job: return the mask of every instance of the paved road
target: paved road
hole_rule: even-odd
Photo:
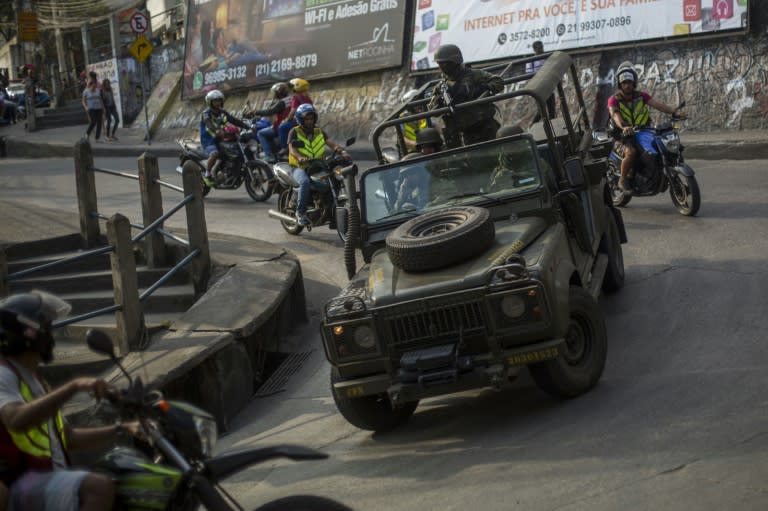
[[[256,399],[236,420],[236,429],[220,441],[223,448],[282,442],[299,443],[321,448],[333,456],[330,460],[297,464],[282,462],[255,467],[232,478],[227,485],[248,509],[272,497],[293,493],[312,493],[333,496],[361,510],[467,509],[508,510],[732,509],[763,510],[768,506],[768,394],[766,329],[768,231],[764,161],[690,161],[700,181],[704,201],[698,218],[685,218],[676,213],[667,196],[635,200],[623,211],[631,242],[624,246],[627,274],[625,290],[600,302],[608,316],[609,354],[604,378],[594,391],[578,399],[561,403],[544,396],[525,375],[502,392],[474,391],[425,401],[408,425],[388,435],[375,435],[352,428],[337,414],[328,390],[328,368],[322,357],[317,331],[317,315],[322,301],[347,279],[338,255],[341,243],[332,231],[289,237],[264,212],[275,203],[256,205],[241,191],[215,193],[207,202],[207,216],[211,230],[258,237],[295,250],[304,265],[313,320],[286,344],[309,355],[280,393]],[[71,173],[55,171],[59,162],[4,164],[0,176],[0,201],[24,197],[27,202],[67,209],[73,208]],[[100,210],[138,208],[135,197],[104,182]],[[116,160],[109,168],[124,168]]]

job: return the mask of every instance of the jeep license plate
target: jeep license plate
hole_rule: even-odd
[[[533,351],[525,353],[515,354],[508,357],[507,361],[509,365],[526,365],[556,358],[559,354],[559,347],[549,347],[547,348]]]

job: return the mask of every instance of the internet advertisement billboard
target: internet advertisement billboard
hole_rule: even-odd
[[[478,62],[531,54],[533,41],[542,40],[545,51],[564,50],[602,45],[625,44],[643,40],[693,36],[740,29],[745,30],[747,26],[747,0],[415,0],[417,4],[413,30],[414,34],[411,56],[411,70],[435,69],[434,53],[441,44],[453,43],[461,48],[466,62]]]
[[[198,97],[215,88],[223,91],[266,84],[298,77],[308,79],[323,76],[353,73],[402,65],[404,43],[406,0],[190,0],[188,12],[183,91],[184,98]]]

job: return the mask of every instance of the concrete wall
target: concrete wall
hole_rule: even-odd
[[[636,64],[641,80],[640,87],[665,103],[677,105],[682,99],[688,103],[685,109],[690,118],[686,128],[697,131],[759,129],[768,125],[768,22],[754,15],[752,34],[653,45],[579,54],[575,58],[585,96],[593,119],[597,126],[604,126],[607,119],[605,103],[614,90],[614,72],[620,62],[630,60]],[[313,80],[310,92],[320,113],[320,123],[338,142],[354,135],[360,140],[367,140],[374,127],[399,103],[399,99],[405,91],[434,76],[411,76],[404,70],[387,70],[333,79]],[[189,128],[191,133],[196,132],[204,102],[200,99],[185,101],[178,99],[161,123],[161,128]],[[256,105],[269,103],[267,88],[229,95],[226,108],[232,112],[239,113],[247,100]],[[512,111],[502,113],[503,123],[516,122],[526,125],[534,113],[530,106],[519,105]]]

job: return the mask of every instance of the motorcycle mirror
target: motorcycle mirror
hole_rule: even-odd
[[[118,360],[114,351],[114,346],[111,339],[109,337],[105,332],[97,329],[89,329],[86,333],[86,342],[88,346],[92,351],[108,356],[118,367],[126,377],[130,383],[132,383],[132,379],[127,371]]]
[[[86,334],[86,341],[89,348],[94,352],[108,356],[111,359],[115,359],[114,347],[112,341],[105,332],[95,329],[89,329]]]
[[[348,147],[354,144],[356,140],[356,137],[351,137],[346,140],[345,146]]]

